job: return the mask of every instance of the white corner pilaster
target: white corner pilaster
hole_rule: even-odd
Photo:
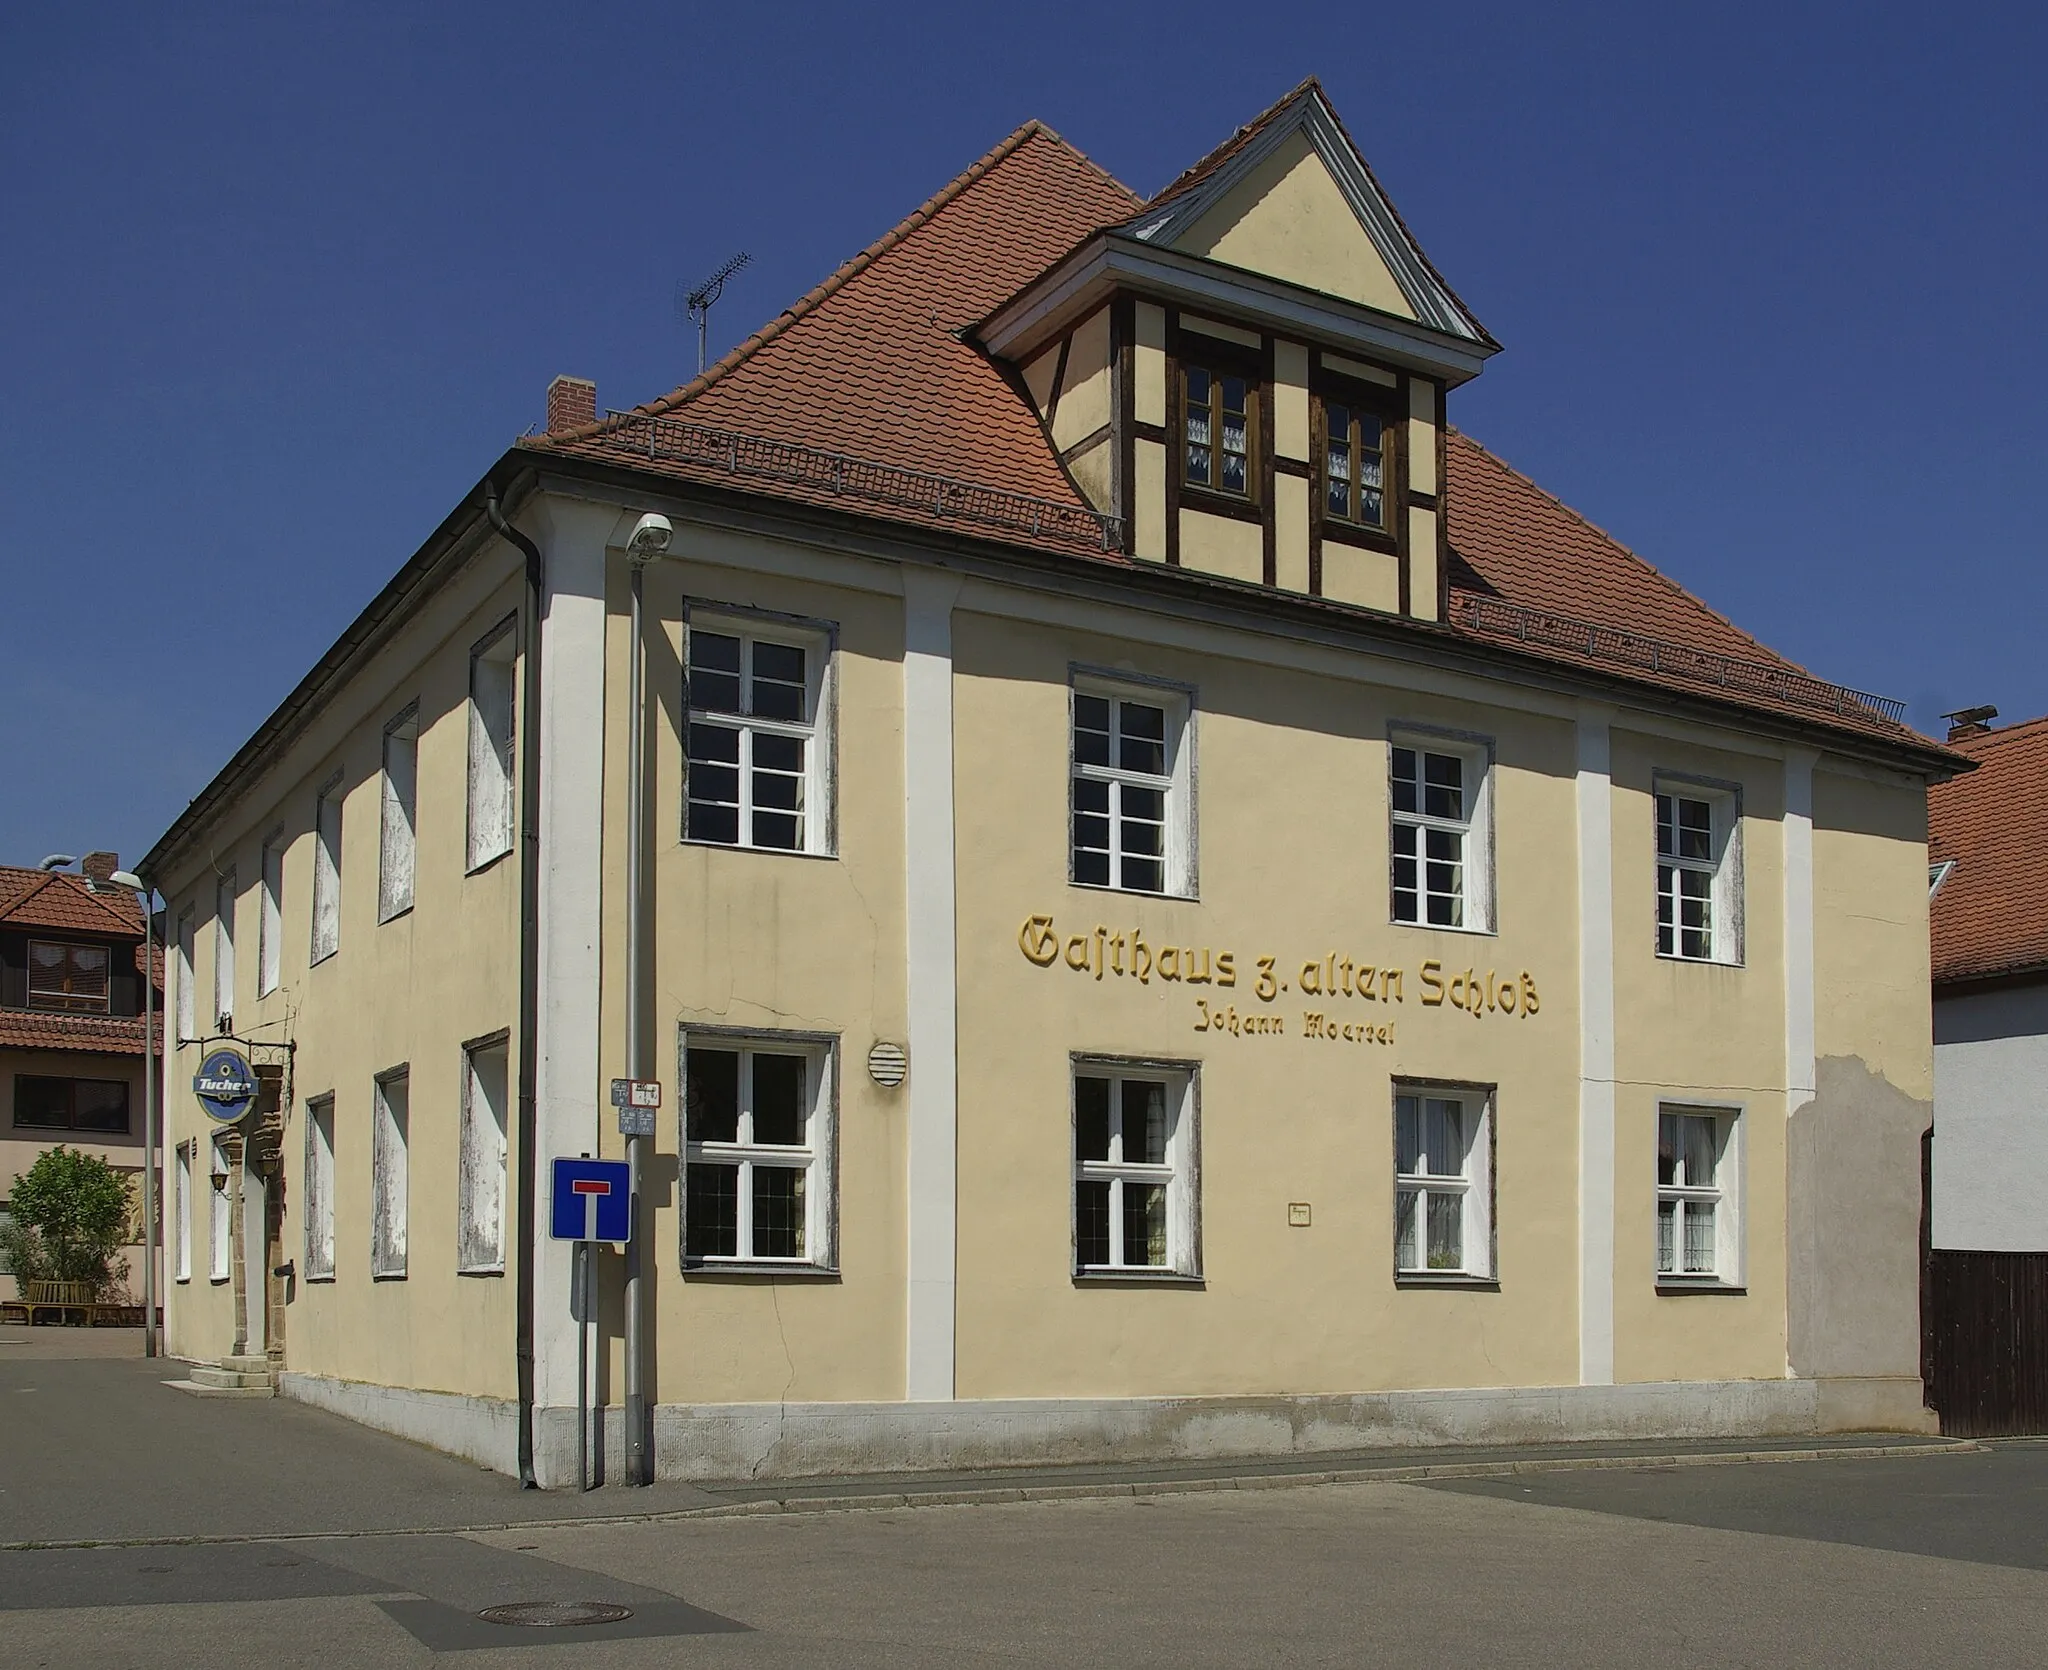
[[[1784,950],[1787,1118],[1815,1095],[1816,1073],[1813,811],[1813,774],[1818,755],[1814,750],[1794,748],[1786,753],[1784,791],[1785,897]]]
[[[1583,1385],[1608,1385],[1614,1380],[1615,1108],[1614,892],[1612,855],[1611,708],[1582,703],[1577,722],[1577,834],[1580,960],[1579,1297],[1579,1378]]]
[[[617,517],[616,509],[549,497],[537,501],[528,518],[546,557],[542,616],[540,822],[542,864],[539,888],[536,1155],[538,1198],[534,1335],[536,1407],[576,1405],[576,1329],[569,1310],[574,1247],[547,1236],[548,1164],[554,1156],[598,1152],[603,1097],[599,1077],[606,600],[606,543]],[[536,1446],[544,1487],[569,1481],[546,1476],[546,1446]]]
[[[912,1401],[950,1400],[954,1397],[957,1204],[957,1055],[952,613],[961,586],[958,576],[904,568],[904,699],[907,1007],[908,1011],[907,1256],[905,1397]]]

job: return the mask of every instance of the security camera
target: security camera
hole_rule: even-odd
[[[662,555],[668,548],[673,535],[673,526],[665,516],[650,512],[642,515],[636,524],[628,541],[628,549],[635,558],[646,561]]]

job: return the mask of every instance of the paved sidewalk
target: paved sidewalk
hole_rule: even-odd
[[[162,1385],[183,1372],[176,1359],[106,1358],[100,1338],[130,1331],[49,1329],[0,1329],[0,1448],[0,1545],[357,1535],[754,1514],[1292,1487],[1342,1482],[1472,1479],[1561,1470],[1695,1466],[1761,1459],[1909,1457],[1942,1447],[1920,1438],[1879,1435],[1783,1440],[1650,1441],[1521,1447],[1384,1450],[1180,1464],[901,1474],[794,1481],[666,1482],[644,1489],[609,1487],[585,1493],[522,1491],[514,1480],[289,1400],[199,1400]],[[140,1332],[125,1343],[139,1354]]]

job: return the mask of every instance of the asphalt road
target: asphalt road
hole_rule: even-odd
[[[474,1529],[506,1520],[687,1505],[705,1496],[684,1486],[576,1497],[518,1492],[496,1477],[287,1403],[199,1402],[154,1385],[166,1370],[128,1361],[36,1361],[0,1345],[0,1539],[171,1535],[134,1527],[220,1520],[207,1534],[241,1540],[0,1551],[0,1666],[397,1666],[479,1651],[478,1665],[1402,1665],[1769,1666],[2040,1665],[2048,1603],[2048,1443],[1909,1457],[1678,1467],[1652,1454],[1628,1468],[1422,1485],[1377,1483],[964,1506]],[[631,1614],[614,1622],[545,1631],[480,1621],[483,1607],[536,1600],[609,1602]]]

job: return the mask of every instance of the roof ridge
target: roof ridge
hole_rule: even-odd
[[[1195,182],[1220,165],[1228,156],[1278,117],[1280,113],[1310,91],[1323,93],[1319,79],[1311,74],[1184,169],[1143,203],[1140,209],[1151,209],[1184,194]],[[1329,102],[1326,95],[1323,101],[1328,108]]]
[[[1813,677],[1809,669],[1774,650],[1695,593],[1669,576],[1618,538],[1569,505],[1459,427],[1446,424],[1447,436],[1466,444],[1570,518],[1607,543],[1659,583],[1713,617],[1768,658],[1806,676]]]
[[[1996,726],[1978,734],[1962,738],[1950,745],[1969,753],[1970,745],[1991,746],[2010,738],[2020,737],[2037,728],[2048,724],[2048,715],[2041,715],[2033,718],[2018,721],[2002,726]]]
[[[826,278],[692,379],[658,399],[635,406],[624,418],[635,419],[665,415],[696,398],[819,308],[829,298],[924,226],[1033,138],[1044,136],[1129,196],[1136,194],[1038,119],[1032,117],[876,240],[836,267]],[[599,437],[616,428],[622,420],[608,417],[576,429],[534,439],[546,442],[562,442]]]

